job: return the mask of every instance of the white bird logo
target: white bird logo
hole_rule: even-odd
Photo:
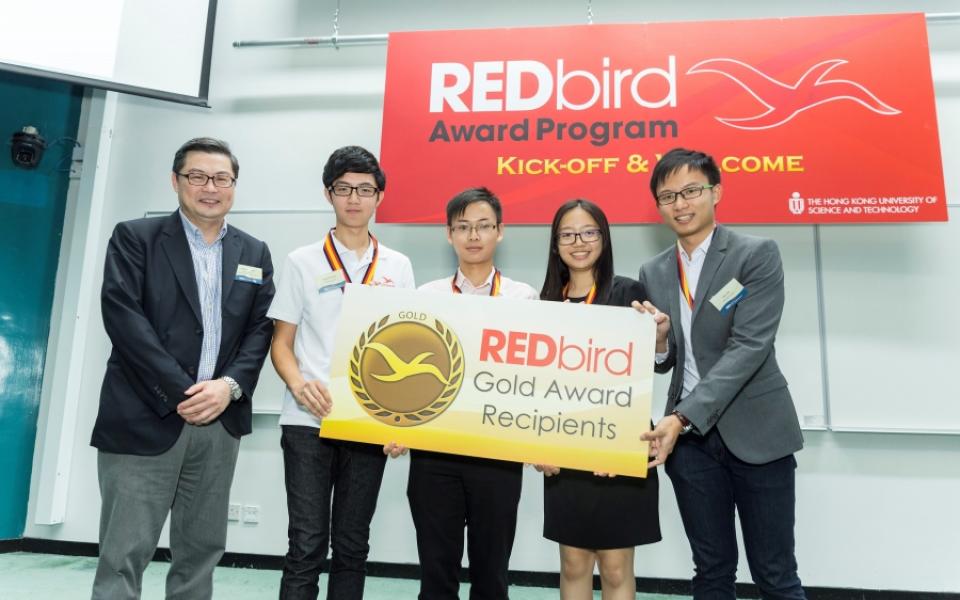
[[[898,115],[901,111],[885,103],[863,85],[846,79],[827,79],[827,74],[849,61],[841,59],[825,60],[812,66],[793,84],[782,83],[745,62],[729,58],[715,58],[699,62],[688,70],[688,74],[715,73],[729,78],[740,86],[767,109],[758,114],[743,118],[714,117],[720,122],[731,127],[748,130],[759,130],[772,128],[786,123],[802,112],[825,103],[839,101],[853,101],[878,114],[885,115]]]

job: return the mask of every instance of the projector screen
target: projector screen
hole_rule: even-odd
[[[0,69],[62,80],[77,84],[196,105],[206,105],[216,7],[216,0],[98,0],[94,2],[80,2],[76,0],[26,0],[0,2]]]

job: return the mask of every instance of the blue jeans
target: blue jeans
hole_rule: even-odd
[[[695,564],[695,575],[692,582],[693,597],[698,600],[734,599],[738,555],[735,525],[735,510],[739,515],[750,573],[763,598],[804,599],[805,595],[798,577],[794,546],[796,460],[792,455],[764,464],[756,465],[743,462],[731,454],[715,428],[703,437],[692,434],[682,436],[665,465],[675,491],[680,512]]]
[[[281,600],[317,599],[319,593],[318,580],[330,545],[332,551],[327,599],[362,600],[369,544],[370,523],[374,514],[386,460],[380,446],[324,439],[319,437],[317,428],[298,426],[283,426],[281,440],[283,453],[289,522],[288,531],[289,546],[284,561],[280,590]]]

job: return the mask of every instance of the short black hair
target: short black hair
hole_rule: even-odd
[[[479,202],[486,202],[494,210],[497,225],[501,224],[502,220],[502,209],[500,201],[496,195],[486,187],[476,187],[467,189],[459,193],[448,202],[446,207],[447,223],[448,227],[452,226],[454,220],[462,216],[469,205]]]
[[[323,169],[322,178],[324,187],[328,189],[341,177],[346,173],[364,173],[372,175],[379,190],[384,192],[386,184],[386,177],[377,159],[371,152],[360,146],[344,146],[334,151],[328,159]]]
[[[212,154],[220,154],[226,156],[230,159],[234,178],[238,178],[239,174],[239,165],[238,160],[231,150],[227,142],[211,137],[200,137],[189,140],[179,148],[175,154],[172,169],[174,173],[180,173],[185,163],[188,152],[200,152]]]
[[[716,185],[720,183],[721,179],[720,171],[713,157],[703,152],[681,148],[674,148],[662,156],[656,165],[651,175],[650,188],[655,200],[657,196],[657,190],[668,177],[685,167],[689,170],[699,171],[707,177],[709,184]]]

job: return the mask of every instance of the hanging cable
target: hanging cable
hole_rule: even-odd
[[[335,50],[339,51],[338,37],[339,39],[339,20],[341,9],[341,0],[336,0],[336,7],[333,18],[333,34],[331,38],[331,43]]]

